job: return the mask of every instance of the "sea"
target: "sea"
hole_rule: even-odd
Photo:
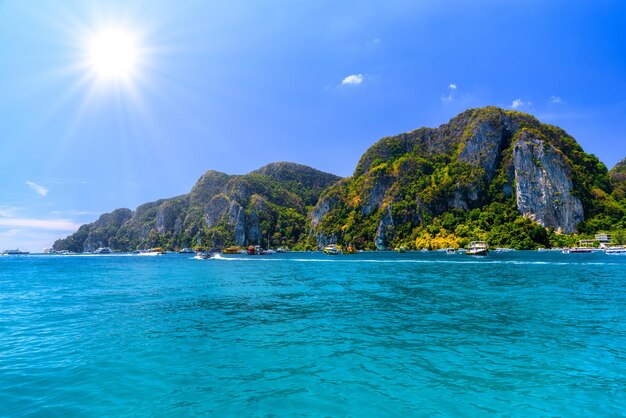
[[[205,261],[184,253],[149,257],[133,255],[33,255],[0,257],[0,417],[171,417],[198,416],[239,417],[483,417],[609,417],[626,415],[626,256],[518,251],[478,257],[438,252],[414,253],[373,252],[334,256],[317,253],[291,253],[262,256],[226,255]]]

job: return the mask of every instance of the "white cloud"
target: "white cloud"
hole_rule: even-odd
[[[448,87],[448,92],[441,95],[441,101],[446,102],[450,102],[454,101],[456,97],[457,85],[456,83],[450,83]]]
[[[354,74],[346,77],[342,80],[341,85],[358,85],[362,83],[364,78],[363,74]]]
[[[19,228],[26,228],[46,230],[57,231],[76,231],[81,225],[68,220],[60,219],[40,219],[18,218],[0,218],[0,227]]]
[[[558,96],[551,96],[549,100],[550,103],[553,104],[562,104],[564,103],[562,99]]]
[[[530,102],[526,102],[521,99],[517,99],[512,102],[511,106],[513,109],[526,108],[531,106],[533,104]]]
[[[38,194],[43,197],[47,195],[48,191],[48,189],[47,189],[42,186],[38,185],[33,182],[29,181],[26,181],[26,184]]]

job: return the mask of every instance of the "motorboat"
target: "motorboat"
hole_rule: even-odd
[[[626,247],[622,246],[616,246],[612,247],[608,247],[604,250],[605,254],[612,255],[626,255]]]
[[[495,252],[500,253],[508,252],[512,252],[516,251],[515,249],[511,248],[501,247],[497,247],[499,248],[496,248]]]
[[[488,244],[484,241],[474,241],[469,243],[469,245],[466,252],[466,255],[484,256],[488,255]]]
[[[341,249],[338,248],[336,244],[330,244],[326,246],[325,245],[323,252],[328,255],[338,255],[342,254],[342,253]]]

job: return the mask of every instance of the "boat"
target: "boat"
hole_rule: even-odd
[[[287,248],[283,247],[280,247],[276,249],[276,252],[279,253],[285,253],[289,251]]]
[[[456,250],[453,248],[448,248],[445,250],[446,254],[451,255],[457,254]]]
[[[263,253],[264,254],[269,255],[274,254],[278,251],[276,251],[272,249],[266,249],[268,250],[264,250]]]
[[[3,253],[3,255],[26,255],[31,253],[28,251],[21,250],[18,248],[19,249],[9,250],[5,250]]]
[[[497,247],[495,251],[498,253],[509,252],[517,251],[515,249],[511,248],[501,247]]]
[[[578,245],[579,246],[570,248],[568,253],[592,253],[600,250],[594,247],[595,241],[596,240],[580,240]]]
[[[488,255],[488,244],[484,241],[473,241],[475,242],[470,242],[470,243],[466,251],[466,255],[469,255],[484,256]]]
[[[94,254],[111,254],[112,252],[112,250],[108,247],[100,247],[94,251]]]
[[[588,247],[574,247],[569,250],[569,253],[592,253],[593,251],[593,249]]]
[[[213,258],[213,253],[212,253],[209,251],[203,251],[197,253],[196,258],[204,259],[208,259]]]
[[[183,248],[183,249],[179,251],[179,253],[186,254],[193,253],[195,252],[191,249],[187,247]]]
[[[325,245],[323,252],[328,255],[338,255],[342,254],[342,251],[338,248],[336,244],[331,244],[326,246]]]
[[[133,254],[143,256],[157,256],[165,253],[161,251],[157,251],[157,249],[151,249],[149,250],[145,249],[143,250],[137,250],[132,252]]]
[[[608,247],[604,250],[605,254],[610,255],[626,255],[626,247],[622,246],[615,246],[611,247]]]
[[[467,252],[468,251],[464,248],[460,248],[457,250],[457,254],[466,254]]]
[[[257,246],[249,246],[247,249],[246,253],[249,255],[259,255],[272,254],[275,252],[272,250],[268,250],[271,252],[268,252],[261,247],[260,245],[255,245]]]

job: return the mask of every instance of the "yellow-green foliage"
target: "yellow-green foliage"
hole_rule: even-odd
[[[426,231],[422,232],[415,240],[415,249],[425,249],[434,250],[448,248],[452,248],[457,249],[461,247],[463,239],[444,229],[442,229],[434,236]]]

